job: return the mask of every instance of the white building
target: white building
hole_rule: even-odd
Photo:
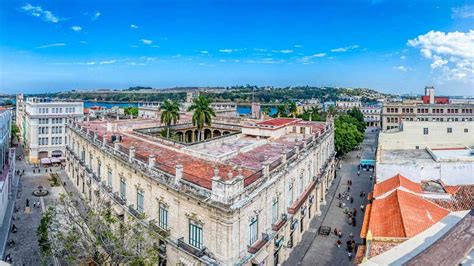
[[[15,170],[15,150],[10,148],[11,138],[12,110],[0,109],[0,226],[2,225],[8,204],[9,198],[11,191],[11,185],[13,177]]]
[[[455,123],[441,122],[409,122],[405,121],[402,125],[402,130],[398,132],[382,132],[379,136],[376,167],[376,178],[378,183],[387,179],[398,173],[415,182],[419,182],[427,180],[440,180],[447,185],[467,185],[474,184],[474,139],[473,135],[474,129],[474,122],[459,122]]]
[[[24,126],[20,129],[25,139],[25,150],[28,152],[29,160],[33,162],[38,162],[40,158],[57,157],[64,157],[65,151],[65,146],[67,142],[65,127],[67,117],[75,120],[79,120],[83,118],[83,102],[74,102],[52,101],[47,99],[37,98],[27,98],[25,106],[25,117]]]

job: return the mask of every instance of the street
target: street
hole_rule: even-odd
[[[355,252],[350,260],[346,248],[346,241],[350,240],[349,233],[353,234],[356,245],[362,242],[359,235],[363,220],[364,213],[360,210],[360,205],[366,203],[366,197],[360,197],[360,192],[363,191],[367,194],[372,190],[372,182],[369,177],[374,173],[371,171],[361,171],[360,176],[357,175],[359,160],[359,155],[364,159],[375,159],[375,153],[376,133],[368,129],[365,134],[364,140],[361,146],[361,150],[352,151],[344,156],[341,162],[341,169],[337,171],[337,176],[326,197],[327,205],[322,207],[322,215],[314,218],[311,222],[310,229],[304,233],[302,241],[297,245],[283,265],[353,265]],[[352,180],[352,185],[348,193],[354,200],[352,204],[346,201],[346,206],[351,210],[357,207],[356,223],[355,227],[349,224],[347,216],[339,206],[338,193],[342,194],[347,191],[348,184],[348,180]],[[331,227],[331,234],[328,236],[318,235],[317,230],[321,225]],[[334,228],[342,230],[341,247],[337,247],[336,243],[339,238],[333,233]]]

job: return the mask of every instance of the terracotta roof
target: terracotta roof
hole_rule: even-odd
[[[474,185],[463,185],[461,186],[444,186],[445,190],[452,195],[450,199],[430,199],[431,201],[444,208],[448,209],[452,211],[457,211],[474,209]]]
[[[449,211],[437,205],[432,202],[421,197],[398,189],[386,197],[374,200],[371,210],[369,225],[369,229],[374,237],[410,238],[425,230],[448,215]]]
[[[375,184],[373,192],[373,196],[376,198],[381,196],[386,193],[398,188],[402,187],[412,192],[417,193],[421,193],[422,189],[421,184],[414,182],[399,174],[398,174],[394,176],[377,184]]]
[[[366,236],[368,231],[370,220],[370,216],[371,212],[372,204],[368,203],[365,207],[364,219],[363,222],[360,235],[361,238],[366,238]]]
[[[278,127],[293,123],[294,122],[298,121],[300,119],[290,118],[276,118],[272,119],[256,123],[257,125],[270,126],[274,126]]]
[[[84,114],[89,114],[89,109],[88,108],[84,108],[83,111]]]

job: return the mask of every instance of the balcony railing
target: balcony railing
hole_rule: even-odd
[[[136,209],[135,209],[133,205],[129,205],[128,208],[129,213],[136,217],[137,218],[141,220],[145,218],[145,217],[144,213]]]
[[[165,238],[170,236],[170,228],[164,229],[157,225],[155,221],[153,220],[152,219],[149,223],[149,227],[156,232],[161,236]]]
[[[269,240],[270,238],[268,234],[264,233],[262,233],[262,238],[257,241],[252,245],[248,247],[248,252],[254,254],[258,252]]]
[[[287,222],[288,218],[287,214],[282,214],[281,217],[276,223],[272,224],[272,230],[277,232],[278,231],[282,228],[285,223]]]
[[[118,203],[122,205],[126,205],[126,199],[125,199],[120,196],[118,192],[115,192],[114,194],[114,198]]]
[[[204,248],[199,249],[189,244],[184,241],[184,237],[182,237],[178,239],[178,247],[187,252],[199,258],[203,256],[204,256]]]

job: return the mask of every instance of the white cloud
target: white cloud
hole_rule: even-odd
[[[357,45],[353,45],[349,46],[343,47],[332,49],[331,52],[347,52],[347,51],[359,48],[359,46]]]
[[[129,26],[133,29],[138,29],[138,26],[134,24],[132,24]]]
[[[272,52],[276,53],[280,53],[287,54],[292,53],[295,51],[290,49],[289,49],[286,49],[282,50],[272,50]]]
[[[139,40],[144,44],[149,45],[153,43],[153,41],[152,40],[144,39]]]
[[[465,19],[470,18],[474,18],[474,5],[465,5],[465,6],[454,8],[451,9],[453,18],[460,18]]]
[[[246,63],[257,64],[276,64],[285,62],[285,60],[281,59],[279,60],[271,58],[265,58],[261,60],[249,60],[245,61]],[[235,62],[241,62],[236,60],[235,60]]]
[[[317,53],[312,55],[301,57],[303,58],[298,59],[298,61],[304,64],[308,64],[313,63],[312,60],[312,59],[325,57],[328,54],[324,53]]]
[[[219,52],[226,53],[231,53],[237,51],[233,49],[220,49]]]
[[[21,7],[22,10],[29,14],[33,16],[38,17],[48,22],[55,23],[59,22],[59,18],[52,13],[52,12],[48,10],[44,10],[41,6],[34,6],[29,3]]]
[[[117,60],[105,60],[107,61],[103,61],[99,62],[100,65],[109,64],[113,64],[117,62]]]
[[[401,65],[400,66],[394,67],[394,69],[404,72],[408,71],[407,70],[407,68]]]
[[[407,57],[403,55],[399,58],[402,60],[405,60],[406,58]]]
[[[66,44],[64,43],[51,43],[53,44],[49,44],[36,47],[37,49],[41,49],[45,48],[54,47],[66,46]]]
[[[456,80],[466,82],[474,82],[474,29],[467,32],[447,32],[431,31],[414,39],[408,41],[407,44],[412,47],[419,48],[423,57],[432,61],[430,65],[432,69],[438,69],[443,74],[441,78],[448,80]]]
[[[255,48],[252,50],[260,52],[266,52],[267,50],[268,49],[259,48]]]
[[[92,14],[92,18],[90,19],[94,20],[97,20],[101,15],[101,13],[97,11],[96,11]]]
[[[78,26],[72,26],[71,29],[76,32],[83,30],[82,29],[82,27]]]
[[[199,52],[202,54],[208,54],[209,52],[205,50]]]
[[[303,46],[304,45],[295,44],[294,47],[297,48],[302,48]]]

